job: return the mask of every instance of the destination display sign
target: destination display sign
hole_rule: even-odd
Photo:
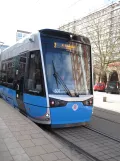
[[[54,48],[59,48],[68,50],[72,51],[70,50],[74,50],[78,47],[77,46],[69,44],[60,43],[56,42],[54,42]]]

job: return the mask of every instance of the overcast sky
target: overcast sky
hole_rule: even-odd
[[[44,28],[51,28],[55,29],[64,24],[75,19],[79,18],[96,9],[106,4],[109,0],[0,0],[0,41],[2,41],[6,44],[11,45],[16,42],[16,30],[23,30],[32,32],[33,31],[39,29],[37,30]]]

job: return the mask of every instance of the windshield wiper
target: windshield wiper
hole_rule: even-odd
[[[57,73],[55,67],[53,60],[52,59],[52,63],[54,72],[53,76],[54,76],[56,81],[57,87],[58,89],[58,80],[56,74]]]
[[[70,91],[64,82],[56,71],[55,66],[53,60],[52,61],[52,62],[54,73],[53,75],[55,78],[57,86],[58,88],[58,82],[63,86],[66,92],[66,94],[67,94],[72,97],[72,95]]]

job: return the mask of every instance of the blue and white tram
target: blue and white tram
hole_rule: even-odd
[[[92,69],[91,48],[89,39],[83,36],[77,35],[71,33],[55,30],[47,29],[43,29],[19,41],[14,45],[4,50],[1,55],[1,59],[0,66],[1,70],[0,77],[0,96],[14,107],[19,109],[23,113],[32,120],[38,123],[51,125],[51,127],[64,127],[72,125],[74,126],[77,124],[82,124],[90,121],[92,115],[93,107],[93,99],[92,76]]]

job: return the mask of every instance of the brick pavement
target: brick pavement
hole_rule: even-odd
[[[106,119],[104,116],[103,118],[99,117],[93,115],[90,124],[89,122],[89,127],[90,127],[101,132],[107,134],[105,135],[111,136],[111,137],[116,139],[119,140],[120,140],[120,123],[114,122],[109,118],[109,119],[108,121],[106,116]],[[106,115],[110,117],[112,115],[108,115],[110,114],[106,112]],[[120,114],[119,116],[119,121],[120,119]],[[103,112],[104,114],[104,111]],[[102,112],[101,113],[102,115]]]
[[[90,130],[83,127],[75,127],[77,128],[72,128],[64,129],[54,130],[55,132],[69,141],[73,143],[79,147],[83,149],[89,153],[93,156],[97,158],[102,161],[120,161],[120,143],[111,139],[108,138],[95,132]]]
[[[30,120],[21,114],[15,109],[1,99],[0,100],[0,161],[87,161],[82,154],[78,154],[74,149],[72,149],[65,144],[49,135],[45,132],[43,130]]]

